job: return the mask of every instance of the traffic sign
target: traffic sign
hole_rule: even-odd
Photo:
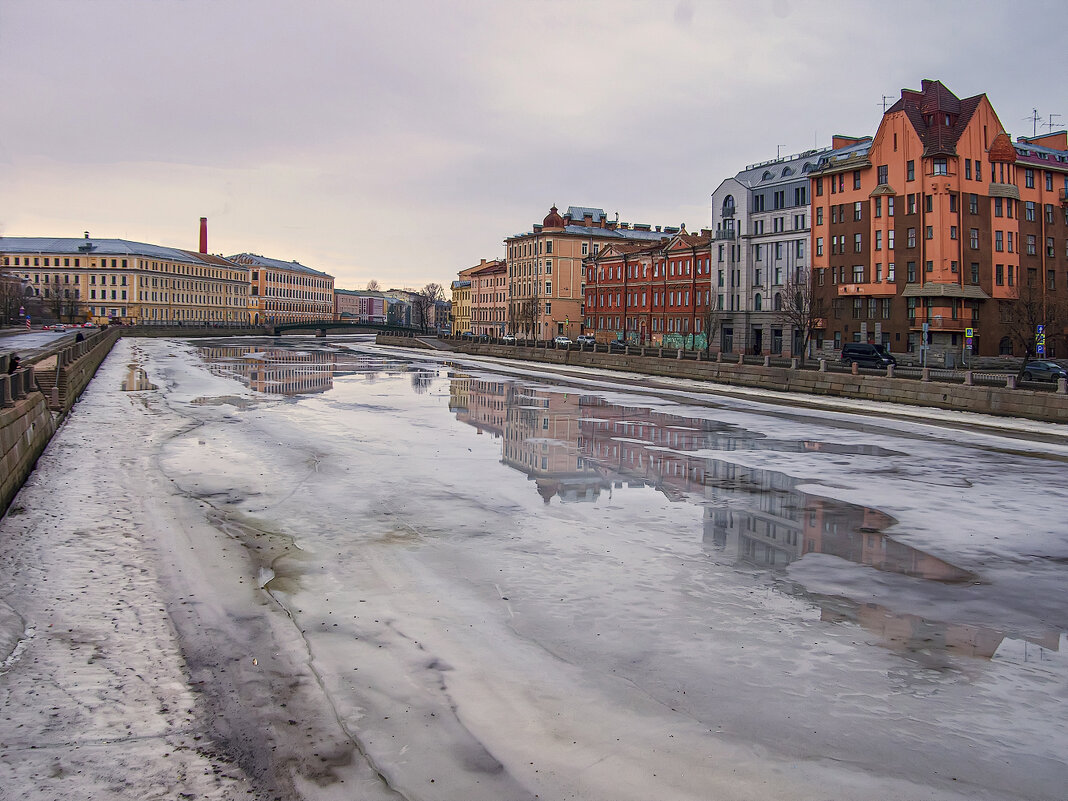
[[[974,335],[974,329],[970,327],[966,327],[965,332],[965,334],[966,338],[971,339]]]
[[[1036,349],[1037,355],[1041,356],[1045,355],[1045,342],[1044,325],[1036,325]]]

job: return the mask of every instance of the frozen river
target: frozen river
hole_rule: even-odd
[[[1068,430],[1062,426],[939,418],[779,405],[757,393],[729,396],[696,384],[405,351],[348,340],[225,340],[202,342],[121,339],[0,526],[1,658],[0,798],[179,798],[665,801],[688,799],[1064,799],[1068,708]]]

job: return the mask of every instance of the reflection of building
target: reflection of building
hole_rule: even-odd
[[[332,320],[334,313],[334,289],[332,276],[305,266],[295,261],[286,262],[249,253],[243,253],[230,257],[230,261],[244,265],[248,268],[251,285],[250,307],[253,323],[274,322],[308,322],[320,320]]]
[[[719,455],[741,450],[763,450],[880,455],[890,452],[871,446],[770,439],[730,424],[608,403],[599,398],[527,387],[517,384],[454,377],[449,406],[460,420],[503,437],[501,462],[533,479],[544,501],[595,501],[609,488],[652,487],[673,501],[689,502],[702,508],[703,543],[733,561],[752,568],[780,570],[809,554],[818,553],[914,580],[951,584],[972,582],[977,576],[938,557],[907,545],[884,533],[896,521],[878,510],[799,491],[801,480],[781,472],[750,467],[699,454],[713,450]],[[941,622],[846,598],[816,596],[826,621],[850,620],[877,634],[889,646],[913,653],[942,648],[989,658],[1004,640],[1016,639],[1055,651],[1060,646],[1057,633],[1015,635],[978,625]]]
[[[331,389],[336,357],[335,352],[317,351],[293,351],[252,346],[231,346],[227,347],[201,347],[198,351],[213,373],[240,380],[254,391],[266,394],[291,395],[321,392]]]

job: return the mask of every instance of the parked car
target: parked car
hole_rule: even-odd
[[[609,350],[612,352],[625,352],[627,344],[624,340],[616,339],[609,343]]]
[[[555,347],[569,347],[573,344],[571,339],[568,337],[563,335],[559,335],[554,338],[553,342]]]
[[[842,363],[848,366],[856,364],[860,367],[884,368],[890,365],[896,365],[896,360],[882,344],[857,343],[848,343],[843,345],[840,359]]]
[[[576,343],[580,345],[596,345],[596,340],[593,335],[585,334],[581,334],[576,339]]]
[[[461,334],[461,338],[467,340],[474,340],[475,336],[472,331],[466,331]]]
[[[1043,380],[1056,381],[1061,378],[1068,378],[1068,370],[1055,362],[1047,360],[1033,360],[1026,363],[1022,378],[1027,381],[1034,380]]]
[[[502,336],[500,340],[502,344],[515,345],[517,341],[515,335],[507,334]]]

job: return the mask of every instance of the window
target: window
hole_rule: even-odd
[[[863,298],[859,297],[854,297],[852,315],[853,319],[858,319],[862,316],[863,310]]]
[[[892,251],[895,247],[895,229],[889,229],[887,233],[887,248]]]
[[[1028,255],[1036,255],[1037,250],[1036,239],[1036,235],[1027,235],[1026,246]]]
[[[970,272],[971,284],[975,285],[979,285],[979,264],[973,262],[970,266]]]
[[[1051,269],[1047,270],[1047,290],[1055,290],[1055,271]]]
[[[1004,265],[998,263],[995,267],[995,282],[997,286],[1004,286]]]
[[[889,262],[887,269],[887,282],[895,282],[895,262]]]
[[[913,226],[907,229],[907,248],[916,248],[916,230]]]
[[[824,241],[823,237],[816,237],[816,256],[823,256],[824,246]]]
[[[1045,204],[1045,218],[1047,224],[1053,224],[1054,220],[1053,205],[1051,204]]]
[[[1014,232],[1010,230],[1007,234],[1007,252],[1015,252],[1014,247]]]
[[[862,252],[862,234],[857,232],[854,236],[854,252]]]
[[[1003,198],[999,197],[994,197],[994,212],[996,217],[1004,217],[1004,207]]]
[[[971,159],[965,159],[965,179],[970,180],[972,176],[972,163]]]
[[[930,195],[924,195],[924,205],[926,213],[933,213],[933,197]]]
[[[958,237],[958,230],[957,226],[950,226],[950,236],[951,240],[956,240]]]
[[[552,295],[552,285],[551,281],[545,281],[545,295]]]
[[[1007,265],[1007,282],[1009,286],[1014,286],[1014,278],[1015,274],[1014,265]]]
[[[858,201],[854,203],[854,208],[853,217],[854,221],[858,221],[862,220],[862,201]]]
[[[880,283],[882,280],[882,263],[876,263],[873,281],[876,283]]]
[[[1025,204],[1025,217],[1026,221],[1034,222],[1036,218],[1036,204],[1032,201],[1027,201]]]
[[[925,272],[929,273],[933,272],[933,260],[928,260],[925,264]]]
[[[887,215],[893,218],[895,209],[895,198],[891,196],[887,198]]]
[[[972,214],[978,214],[978,195],[973,193],[969,195],[969,212]]]
[[[929,240],[933,240],[933,226],[928,225],[925,229],[925,239]]]
[[[911,215],[916,213],[916,194],[908,194],[907,197],[907,214]]]
[[[882,236],[883,232],[880,230],[875,231],[874,250],[878,251],[882,250]]]
[[[1049,171],[1045,171],[1045,185],[1046,191],[1053,191],[1053,174]]]
[[[933,174],[937,176],[940,175],[948,175],[948,160],[944,157],[936,157],[933,161]]]
[[[864,269],[865,269],[863,265],[853,265],[853,283],[864,283]]]
[[[816,225],[824,225],[824,208],[821,206],[816,209]]]
[[[957,193],[952,193],[949,197],[949,204],[950,212],[955,213],[958,211],[957,204]]]
[[[546,302],[545,305],[545,314],[547,315],[551,314],[551,302]]]
[[[976,228],[970,228],[970,249],[977,250],[979,246],[979,230]]]
[[[589,247],[589,243],[583,242],[581,245],[581,256],[588,256]]]
[[[884,185],[888,184],[888,165],[879,165],[877,169],[877,174],[878,176],[877,181],[879,185]]]
[[[1004,250],[1003,231],[995,231],[995,250],[999,252],[1003,252]]]
[[[906,166],[906,180],[911,181],[915,180],[915,167],[914,160],[908,160]]]
[[[881,197],[875,197],[873,200],[873,216],[876,218],[881,218],[882,214],[882,210]]]
[[[1035,184],[1034,177],[1034,170],[1030,168],[1025,168],[1025,184],[1026,188],[1034,188]]]
[[[861,171],[856,169],[853,173],[853,189],[858,191],[861,187]]]
[[[818,196],[823,196],[823,178],[816,178],[815,185],[815,194]]]
[[[1051,258],[1055,256],[1055,243],[1053,237],[1048,237],[1046,240],[1046,250],[1047,256],[1051,257]]]

